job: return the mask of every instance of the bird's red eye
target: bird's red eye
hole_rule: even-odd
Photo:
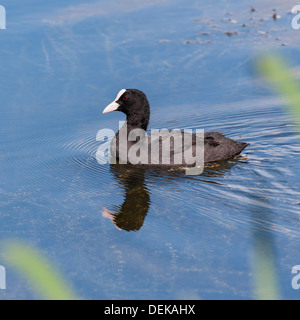
[[[126,96],[122,98],[124,99],[122,100],[127,101],[128,99],[128,97]]]

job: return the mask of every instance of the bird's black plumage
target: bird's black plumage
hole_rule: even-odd
[[[142,91],[135,89],[122,89],[119,93],[115,101],[106,108],[102,113],[106,113],[112,111],[122,111],[126,116],[126,128],[121,128],[113,140],[112,154],[118,159],[120,156],[120,151],[119,138],[121,130],[127,130],[126,137],[134,129],[140,129],[147,130],[150,118],[150,105],[146,96]],[[209,132],[204,134],[204,162],[206,163],[235,158],[234,157],[239,154],[249,145],[248,143],[240,142],[234,140],[226,137],[222,134],[217,132]],[[190,133],[177,132],[174,139],[183,140],[180,149],[176,148],[176,143],[171,139],[170,152],[170,165],[176,165],[176,161],[174,159],[175,155],[182,154],[182,161],[181,165],[187,165],[187,164],[183,156],[184,150],[184,140]],[[160,139],[159,141],[160,147],[163,142],[163,137],[154,134],[147,135],[145,142],[148,146],[149,150],[149,163],[152,164],[150,157],[151,151],[151,142]],[[196,143],[199,138],[196,134],[192,134],[192,142],[193,154],[195,157],[195,149]],[[128,151],[138,140],[136,141],[129,141],[126,147]],[[159,159],[159,165],[163,165],[162,157],[160,154]]]

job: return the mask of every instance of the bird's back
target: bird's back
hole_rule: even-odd
[[[118,137],[113,140],[112,155],[123,162],[132,163],[132,159],[137,153],[137,158],[142,159],[142,163],[148,165],[187,166],[191,166],[195,165],[195,158],[199,161],[203,159],[204,163],[230,159],[241,153],[248,145],[247,143],[239,142],[226,137],[222,133],[212,132],[201,134],[194,134],[182,132],[178,130],[169,131],[167,130],[163,130],[147,135],[142,139],[135,141],[128,141],[127,146],[121,145],[116,145],[119,141]],[[119,151],[123,148],[123,152]]]
[[[211,162],[229,159],[233,158],[242,152],[249,144],[247,143],[237,141],[226,137],[222,134],[217,132],[211,132],[205,133],[204,140],[204,162]]]

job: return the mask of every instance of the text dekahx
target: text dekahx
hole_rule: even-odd
[[[195,305],[152,305],[154,304],[148,305],[148,308],[132,307],[122,307],[116,306],[113,304],[109,307],[105,307],[104,312],[105,315],[131,315],[134,319],[139,312],[142,313],[147,313],[150,315],[195,315],[195,310],[194,312]]]

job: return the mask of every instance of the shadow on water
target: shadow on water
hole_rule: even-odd
[[[155,180],[156,183],[168,181],[169,184],[176,180],[189,179],[220,185],[220,183],[214,181],[210,181],[209,178],[214,177],[218,177],[226,175],[236,164],[238,162],[238,158],[230,161],[223,161],[206,165],[204,171],[201,176],[188,176],[184,174],[184,170],[177,170],[157,168],[151,168],[143,166],[112,164],[110,166],[110,171],[114,178],[125,192],[124,201],[121,206],[112,206],[109,210],[105,207],[102,208],[102,213],[103,217],[110,218],[113,222],[117,229],[128,231],[136,231],[140,230],[144,223],[147,214],[151,205],[151,190],[147,185],[151,180]]]

